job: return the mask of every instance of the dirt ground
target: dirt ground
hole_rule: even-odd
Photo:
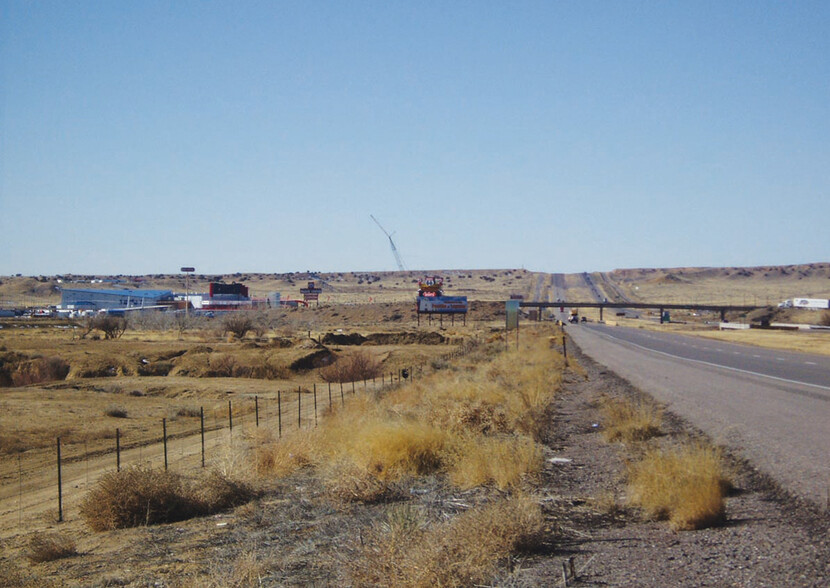
[[[602,440],[603,419],[597,403],[601,395],[635,397],[640,394],[627,383],[571,349],[583,370],[569,372],[553,411],[546,441],[546,468],[537,495],[542,504],[546,522],[545,540],[532,552],[521,553],[503,564],[492,585],[520,587],[563,584],[563,565],[572,560],[575,577],[567,576],[570,586],[826,586],[830,580],[830,518],[787,495],[747,464],[727,456],[734,489],[727,501],[727,520],[722,526],[696,531],[673,532],[665,522],[648,521],[626,505],[625,466],[639,449]],[[51,563],[18,566],[22,542],[4,543],[0,566],[6,566],[7,578],[20,577],[19,585],[68,585],[102,586],[351,585],[343,569],[369,526],[383,517],[391,505],[333,504],[312,474],[302,473],[262,485],[260,497],[254,502],[224,514],[174,524],[93,534],[76,525],[60,529],[76,538],[80,555]],[[430,477],[403,484],[400,504],[411,504],[439,520],[493,498],[495,490],[480,488],[465,492],[453,490],[441,479]],[[670,413],[664,417],[662,444],[701,435]]]

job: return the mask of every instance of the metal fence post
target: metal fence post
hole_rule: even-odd
[[[60,436],[57,439],[57,466],[58,488],[58,512],[59,514],[58,521],[63,523],[62,486],[61,457],[61,449]]]
[[[205,466],[205,438],[204,415],[204,411],[203,407],[200,407],[200,419],[201,441],[201,464],[204,469]]]
[[[121,461],[120,438],[120,430],[118,427],[116,430],[116,458],[117,472],[121,472]]]
[[[167,439],[167,435],[166,418],[162,418],[163,430],[163,437],[164,459],[164,466],[166,472],[168,469],[168,454]]]

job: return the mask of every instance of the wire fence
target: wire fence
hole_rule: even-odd
[[[278,391],[272,396],[238,397],[187,411],[161,420],[147,430],[126,434],[117,427],[108,438],[109,446],[102,449],[99,441],[92,450],[88,441],[67,443],[56,437],[54,450],[3,456],[0,471],[0,525],[8,529],[21,528],[37,517],[50,521],[64,521],[78,516],[83,497],[102,475],[132,466],[162,468],[183,473],[201,468],[230,468],[239,457],[243,442],[262,431],[277,439],[293,431],[317,427],[328,413],[346,405],[350,398],[360,393],[379,391],[411,382],[423,374],[423,366],[383,373],[376,378],[352,382],[324,383]],[[456,358],[462,352],[452,352],[443,359]]]

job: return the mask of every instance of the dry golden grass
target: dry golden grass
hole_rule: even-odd
[[[641,399],[637,400],[609,397],[604,397],[601,401],[601,406],[604,417],[603,435],[607,441],[612,442],[620,441],[627,442],[638,442],[645,441],[660,434],[660,429],[662,421],[662,410],[652,402]]]
[[[543,468],[543,456],[541,447],[530,438],[518,436],[502,437],[488,437],[466,436],[456,442],[448,466],[449,480],[456,486],[462,489],[467,489],[478,486],[493,485],[501,490],[519,486],[523,482],[530,482]]]
[[[629,466],[629,488],[631,504],[641,508],[649,516],[656,519],[667,519],[675,530],[692,530],[714,525],[722,521],[725,516],[724,496],[729,484],[724,472],[721,455],[716,448],[700,444],[689,444],[673,449],[653,449],[647,452],[643,459]]]
[[[351,398],[345,407],[326,417],[324,426],[313,433],[261,443],[255,450],[256,469],[266,475],[286,475],[308,465],[315,467],[333,494],[348,500],[376,501],[394,492],[394,483],[405,478],[437,473],[447,474],[450,481],[463,489],[488,484],[503,489],[519,486],[525,480],[532,480],[542,467],[541,448],[535,440],[541,433],[547,410],[558,388],[562,358],[550,349],[547,337],[529,335],[521,351],[493,355],[482,365],[459,374],[439,372],[420,378],[417,382],[396,388],[379,397],[361,395]]]
[[[486,584],[495,573],[497,563],[518,550],[535,545],[540,539],[543,527],[541,510],[537,502],[527,497],[512,497],[465,513],[448,522],[429,525],[422,514],[408,506],[390,512],[386,520],[373,528],[360,551],[359,556],[347,562],[354,582],[359,585],[390,585],[406,587],[459,586]]]

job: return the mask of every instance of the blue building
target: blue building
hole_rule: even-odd
[[[94,289],[62,289],[61,309],[78,311],[87,310],[137,309],[149,307],[173,305],[174,301],[174,293],[169,290],[140,290],[122,289],[116,290]]]

